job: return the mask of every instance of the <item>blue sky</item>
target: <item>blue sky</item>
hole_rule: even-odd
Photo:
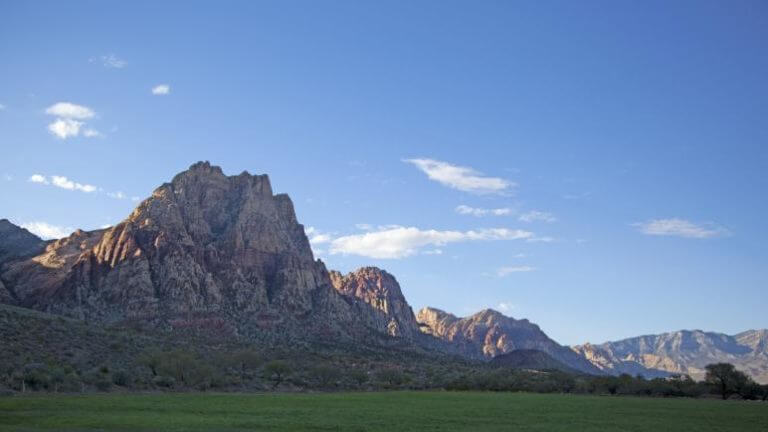
[[[762,1],[590,2],[372,2],[368,1],[290,2],[14,2],[0,3],[0,216],[50,235],[75,228],[92,229],[120,221],[156,187],[197,160],[209,160],[229,173],[269,173],[275,190],[291,194],[301,223],[311,228],[315,251],[332,268],[348,271],[362,265],[379,265],[396,275],[415,310],[429,304],[463,316],[489,306],[534,322],[561,343],[594,342],[685,328],[728,332],[767,327],[768,294],[768,199],[768,6]]]

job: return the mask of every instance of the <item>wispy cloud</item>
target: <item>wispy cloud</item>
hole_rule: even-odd
[[[460,205],[455,208],[455,212],[459,214],[466,215],[470,215],[480,217],[488,215],[501,216],[512,214],[512,210],[508,208],[498,208],[494,209],[478,208],[472,207],[465,205]]]
[[[525,213],[519,216],[518,219],[523,222],[533,222],[537,221],[550,222],[555,222],[557,219],[552,213],[533,210]]]
[[[496,273],[498,277],[504,277],[514,273],[525,272],[530,272],[535,270],[535,268],[530,266],[525,265],[523,266],[508,266],[499,268]]]
[[[5,110],[6,108],[6,106],[0,103],[0,111]]]
[[[115,54],[111,53],[110,54],[104,55],[97,58],[92,58],[88,61],[93,63],[95,62],[99,62],[106,68],[121,69],[128,65],[127,61],[126,61],[118,57]]]
[[[166,84],[161,84],[152,88],[151,93],[154,95],[166,95],[170,94],[170,85]]]
[[[46,114],[57,117],[54,121],[48,125],[49,132],[60,139],[65,139],[80,135],[81,130],[85,124],[84,120],[92,119],[96,114],[92,109],[88,107],[67,102],[60,102],[48,107],[45,111]],[[87,128],[84,134],[85,137],[93,137],[102,135],[93,128]]]
[[[555,241],[555,238],[550,236],[536,236],[526,239],[526,242],[531,243],[551,243]]]
[[[88,193],[96,192],[98,189],[97,187],[89,184],[84,184],[73,181],[64,176],[56,176],[56,175],[48,177],[40,174],[34,174],[29,177],[28,181],[35,183],[54,186],[60,188],[70,190],[76,190]]]
[[[108,192],[107,195],[108,196],[111,198],[112,198],[121,200],[129,198],[121,191],[118,191],[114,192]]]
[[[659,236],[674,236],[678,237],[704,239],[726,235],[730,232],[724,228],[720,227],[713,223],[695,223],[684,219],[676,218],[658,219],[632,224],[640,230],[643,234]]]
[[[501,312],[505,314],[506,314],[512,311],[515,307],[511,302],[501,302],[497,304],[496,308]]]
[[[103,137],[102,133],[94,129],[88,128],[90,129],[85,129],[83,132],[83,136],[91,138],[92,137]]]
[[[496,177],[489,177],[471,168],[452,164],[445,162],[431,159],[419,158],[414,159],[404,159],[403,161],[415,166],[426,174],[428,178],[446,186],[462,191],[480,194],[502,194],[508,192],[517,185],[505,179]]]
[[[54,225],[40,221],[34,221],[32,222],[23,223],[19,225],[24,228],[43,239],[56,239],[68,236],[75,230],[73,228]]]
[[[313,246],[330,242],[332,240],[332,236],[327,233],[322,233],[315,228],[310,226],[305,228],[305,232],[311,245]]]
[[[34,175],[30,176],[28,180],[31,182],[36,183],[46,184],[50,184],[46,177],[42,175],[38,174],[32,174]]]
[[[330,244],[330,254],[356,255],[381,259],[399,259],[419,253],[422,248],[443,246],[452,243],[475,241],[510,240],[533,238],[533,233],[526,231],[503,228],[484,229],[465,231],[441,231],[432,229],[424,230],[414,227],[391,226],[383,227],[378,230],[359,234],[343,236],[332,240]]]

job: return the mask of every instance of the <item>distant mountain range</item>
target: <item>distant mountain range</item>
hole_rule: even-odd
[[[768,329],[746,331],[733,336],[719,333],[685,330],[655,335],[648,335],[595,345],[586,344],[571,348],[603,371],[612,374],[627,373],[633,375],[641,374],[647,377],[664,376],[672,374],[686,374],[695,379],[704,379],[706,364],[718,362],[728,362],[747,373],[760,383],[768,383]]]
[[[562,364],[566,369],[593,374],[641,373],[649,377],[674,373],[687,373],[700,379],[704,365],[714,361],[730,361],[762,382],[768,379],[766,330],[752,331],[733,336],[699,332],[680,332],[570,348],[558,344],[528,320],[516,320],[489,309],[463,319],[435,308],[425,308],[414,314],[394,276],[376,267],[366,267],[346,275],[327,270],[323,262],[314,258],[303,226],[297,221],[291,200],[286,194],[273,194],[268,176],[245,173],[226,177],[220,168],[201,161],[159,187],[123,221],[109,228],[92,231],[77,230],[68,237],[47,242],[6,220],[0,220],[0,302],[97,323],[138,326],[165,331],[207,329],[227,338],[279,343],[326,342],[421,350],[436,355],[453,355],[480,361],[520,350],[509,363],[549,366]]]

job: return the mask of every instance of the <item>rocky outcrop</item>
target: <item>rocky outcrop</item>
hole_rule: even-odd
[[[0,263],[6,262],[13,259],[34,255],[42,251],[45,246],[46,242],[41,239],[27,230],[16,225],[5,219],[0,219]]]
[[[43,252],[30,258],[5,264],[1,279],[15,296],[17,304],[41,310],[103,322],[137,321],[168,326],[221,325],[231,326],[234,332],[256,332],[280,329],[279,333],[305,333],[306,329],[332,337],[347,337],[355,327],[352,309],[331,286],[329,275],[322,261],[315,261],[302,225],[298,224],[290,198],[283,194],[273,194],[268,176],[245,173],[228,177],[217,167],[200,161],[158,188],[122,222],[108,229],[89,232],[77,231],[70,236],[49,244]]]
[[[604,372],[617,375],[622,373],[641,374],[647,377],[686,374],[697,380],[703,379],[705,375],[705,366],[712,363],[725,362],[731,363],[751,376],[758,382],[768,383],[768,330],[750,330],[734,336],[711,332],[685,330],[655,335],[648,335],[595,345],[585,344],[571,348]]]
[[[395,277],[385,271],[375,267],[365,267],[344,276],[340,273],[335,271],[330,272],[331,281],[333,286],[354,308],[367,325],[377,331],[396,337],[411,340],[419,333],[419,327],[411,307],[407,302]]]
[[[487,309],[465,318],[460,318],[435,308],[422,308],[416,316],[423,332],[448,342],[460,354],[466,357],[478,359],[488,359],[520,349],[530,349],[544,352],[573,369],[587,373],[601,373],[596,367],[569,349],[558,344],[547,336],[538,326],[524,319],[516,320],[491,309]]]

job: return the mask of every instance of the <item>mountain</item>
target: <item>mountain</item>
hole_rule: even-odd
[[[556,370],[569,373],[577,373],[579,372],[562,363],[543,351],[526,349],[519,349],[494,357],[490,362],[491,366],[506,368],[536,370],[542,371],[549,370]]]
[[[377,331],[391,336],[410,340],[419,334],[419,327],[411,307],[407,302],[395,277],[385,271],[375,267],[365,267],[345,275],[335,271],[331,271],[330,276],[333,287],[355,308],[359,315],[368,318],[367,326]]]
[[[568,348],[560,345],[551,339],[536,325],[525,319],[516,320],[491,309],[486,309],[464,319],[438,309],[427,307],[420,310],[416,317],[423,332],[447,342],[462,356],[477,359],[489,359],[499,355],[522,349],[530,349],[542,351],[571,368],[585,373],[602,374],[600,370]]]
[[[587,344],[571,347],[574,351],[605,372],[613,374],[629,373],[634,375],[640,373],[647,377],[664,376],[671,374],[687,374],[698,380],[705,378],[705,365],[720,362],[728,362],[747,373],[760,383],[768,383],[768,330],[750,330],[733,336],[711,332],[682,330],[658,335],[648,335],[595,345]]]
[[[0,265],[0,279],[16,305],[78,318],[108,323],[134,323],[173,328],[198,327],[226,328],[233,334],[253,335],[272,331],[283,336],[311,334],[327,338],[348,338],[361,328],[352,308],[333,287],[324,263],[314,260],[304,229],[297,221],[290,198],[284,194],[273,194],[268,176],[245,173],[229,177],[207,162],[199,162],[159,187],[124,220],[111,228],[86,232],[79,230],[69,236],[47,244],[42,252],[32,238],[7,227],[11,234],[3,238],[1,251],[40,252],[22,259],[4,260]]]
[[[16,258],[34,255],[42,251],[45,246],[46,242],[23,228],[17,226],[6,219],[0,219],[0,262],[4,262]]]
[[[36,236],[25,229],[17,226],[6,219],[0,219],[0,263],[1,263],[37,254],[43,250],[46,243]],[[14,301],[12,294],[6,287],[1,278],[0,281],[0,303],[9,303]]]

